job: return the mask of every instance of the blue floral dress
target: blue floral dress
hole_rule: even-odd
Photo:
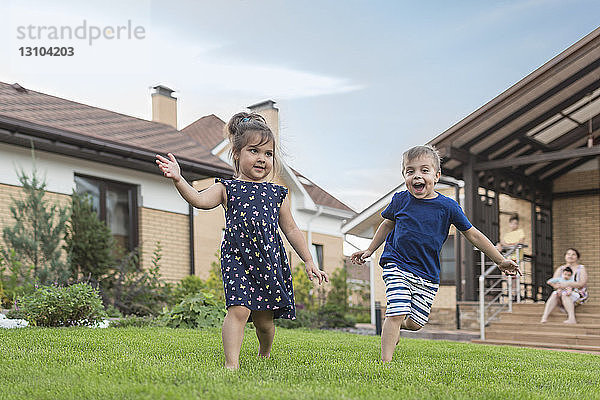
[[[278,231],[279,210],[288,191],[285,187],[268,182],[257,183],[238,180],[226,180],[218,178],[214,181],[224,184],[227,193],[226,222],[225,232],[221,247],[221,266],[226,302],[226,306],[241,305],[251,310],[272,310],[275,318],[296,319],[291,272],[283,243]]]

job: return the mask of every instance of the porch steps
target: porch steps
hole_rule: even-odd
[[[541,303],[522,304],[514,304],[512,313],[504,312],[499,315],[499,320],[492,321],[486,329],[486,340],[475,339],[471,342],[477,343],[550,349],[578,351],[600,354],[600,306],[587,304],[576,308],[576,316],[578,323],[573,325],[563,323],[567,315],[555,309],[549,317],[547,323],[543,324],[539,322],[545,305]]]

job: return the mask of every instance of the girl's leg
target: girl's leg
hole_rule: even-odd
[[[225,367],[229,369],[239,369],[239,357],[243,338],[244,328],[250,314],[250,310],[243,306],[232,306],[229,307],[223,323],[222,332],[222,337],[225,356]]]
[[[564,321],[565,323],[576,324],[575,311],[575,306],[573,301],[570,297],[570,296],[565,293],[566,294],[562,294],[561,298],[563,306],[568,315],[568,319]]]
[[[269,357],[273,342],[275,333],[275,328],[273,320],[273,311],[252,311],[252,319],[256,328],[256,332],[259,342],[259,355],[263,357]]]
[[[385,318],[383,325],[381,339],[381,360],[384,362],[388,362],[392,360],[393,354],[397,343],[399,339],[400,329],[404,320],[406,316],[404,315],[397,316],[392,316]]]
[[[547,322],[547,319],[550,314],[557,305],[559,301],[559,297],[557,292],[553,290],[553,292],[546,302],[544,312],[541,318],[540,322],[543,323]]]

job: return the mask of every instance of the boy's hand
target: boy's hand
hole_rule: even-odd
[[[499,265],[498,263],[498,268],[507,275],[512,276],[516,275],[517,273],[522,276],[522,274],[517,263],[515,261],[511,260],[505,258]]]
[[[156,163],[162,172],[165,177],[170,178],[176,183],[181,180],[181,174],[180,167],[177,161],[172,153],[167,153],[169,159],[157,154],[156,157]]]
[[[350,258],[351,262],[361,265],[364,264],[366,258],[370,257],[371,256],[373,252],[368,250],[363,250],[365,251],[359,251],[352,254]]]
[[[305,267],[305,271],[308,277],[312,282],[313,278],[317,278],[318,279],[318,283],[321,284],[323,280],[325,282],[329,282],[328,276],[326,272],[319,269],[313,264],[315,263],[309,262],[311,263],[307,263]]]

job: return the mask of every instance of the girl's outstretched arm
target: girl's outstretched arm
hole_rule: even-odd
[[[201,209],[211,209],[216,207],[221,204],[226,205],[226,192],[224,186],[220,183],[216,183],[200,193],[190,185],[181,175],[180,166],[172,153],[168,153],[168,159],[160,155],[156,154],[156,162],[165,177],[171,178],[181,196],[192,206]]]
[[[305,264],[305,270],[309,279],[312,281],[314,276],[317,279],[320,285],[322,281],[329,282],[328,276],[326,272],[321,270],[315,266],[311,255],[308,249],[304,234],[300,231],[295,222],[291,213],[289,200],[285,198],[280,209],[279,220],[279,226],[296,252]]]

